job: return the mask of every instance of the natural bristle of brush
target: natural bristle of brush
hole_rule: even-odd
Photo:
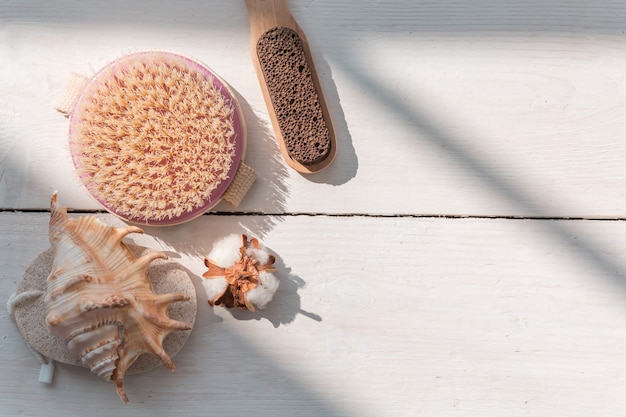
[[[192,60],[174,54],[159,52],[145,52],[126,56],[116,61],[97,74],[81,95],[72,114],[70,133],[70,148],[78,174],[92,195],[111,211],[132,221],[145,223],[165,221],[176,218],[205,206],[216,189],[229,178],[236,150],[236,136],[233,117],[235,104],[219,90],[215,80]]]
[[[292,28],[278,27],[269,30],[260,37],[257,44],[257,53],[285,146],[290,158],[305,166],[317,164],[326,159],[331,152],[331,142],[329,124],[325,117],[302,41],[299,36]]]

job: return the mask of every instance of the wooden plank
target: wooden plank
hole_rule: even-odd
[[[518,5],[491,1],[455,0],[443,3],[402,0],[360,2],[355,0],[338,3],[331,1],[290,1],[290,7],[307,35],[338,136],[338,155],[331,168],[319,174],[304,177],[286,166],[277,147],[249,53],[249,28],[244,2],[156,2],[149,7],[117,1],[104,4],[72,1],[54,5],[44,1],[9,2],[0,9],[0,59],[3,63],[0,84],[0,208],[45,208],[52,190],[59,189],[76,208],[98,208],[75,179],[66,144],[67,121],[51,109],[71,70],[89,74],[126,52],[153,48],[179,51],[200,58],[226,79],[239,94],[250,130],[248,161],[258,172],[259,179],[239,210],[269,212],[386,213],[523,216],[623,217],[626,198],[622,157],[626,152],[623,134],[626,130],[622,30],[626,21],[626,7],[621,2],[576,0]],[[223,204],[217,210],[233,210]]]
[[[116,396],[113,385],[102,382],[85,370],[60,366],[50,387],[37,383],[38,365],[1,307],[0,358],[3,368],[0,384],[0,409],[11,415],[99,415],[104,408],[113,414],[136,415],[157,414],[216,415],[303,416],[508,415],[533,416],[558,413],[567,417],[626,413],[623,346],[626,341],[624,298],[626,287],[625,223],[620,222],[463,219],[294,216],[273,218],[274,225],[259,228],[257,216],[205,216],[177,228],[151,229],[136,242],[165,250],[187,268],[197,285],[204,270],[201,259],[216,239],[230,232],[253,230],[277,256],[281,288],[267,310],[256,315],[210,308],[200,293],[198,319],[188,343],[174,359],[178,369],[173,374],[162,369],[126,379],[131,405],[126,407]],[[0,299],[6,300],[31,259],[46,248],[46,214],[0,213]]]

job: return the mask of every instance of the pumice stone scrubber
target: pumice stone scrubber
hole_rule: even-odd
[[[331,164],[336,154],[336,143],[335,134],[305,35],[291,14],[285,0],[245,0],[250,20],[252,58],[279,146],[284,159],[293,168],[300,173],[307,174],[319,172]]]

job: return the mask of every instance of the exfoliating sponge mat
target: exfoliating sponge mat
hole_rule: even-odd
[[[221,200],[236,175],[245,151],[245,125],[238,102],[225,82],[215,75],[209,68],[190,58],[168,52],[148,51],[127,55],[109,64],[86,83],[75,103],[70,115],[69,147],[78,176],[89,192],[105,209],[129,222],[156,226],[177,224],[193,219],[214,206]]]

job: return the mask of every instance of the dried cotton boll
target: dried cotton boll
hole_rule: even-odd
[[[252,311],[265,308],[273,297],[279,285],[279,279],[272,273],[276,271],[273,267],[276,258],[254,238],[249,241],[246,235],[229,235],[216,243],[204,261],[209,270],[203,274],[203,285],[207,293],[210,305],[222,305],[228,308],[235,307]]]
[[[240,256],[239,248],[241,247],[242,237],[237,234],[232,234],[224,237],[215,243],[207,258],[214,264],[222,268],[226,268],[231,265],[233,265],[239,260]],[[228,287],[228,283],[225,276],[214,275],[211,279],[206,279],[202,281],[203,286],[207,294],[210,303],[224,293]]]
[[[261,247],[258,248],[250,246],[251,247],[248,247],[246,252],[247,256],[255,258],[259,263],[264,264],[268,262],[269,260],[270,254],[265,248]]]
[[[209,254],[207,256],[213,263],[223,268],[233,265],[240,259],[240,253],[239,251],[242,245],[242,236],[238,234],[232,234],[224,237],[215,243]]]
[[[275,275],[266,271],[259,272],[259,285],[251,290],[246,294],[247,300],[258,309],[264,309],[268,303],[272,300],[274,294],[279,286],[279,282]]]
[[[228,282],[224,276],[216,276],[209,279],[202,280],[202,283],[209,300],[209,304],[213,300],[217,298],[225,292],[228,286]]]

